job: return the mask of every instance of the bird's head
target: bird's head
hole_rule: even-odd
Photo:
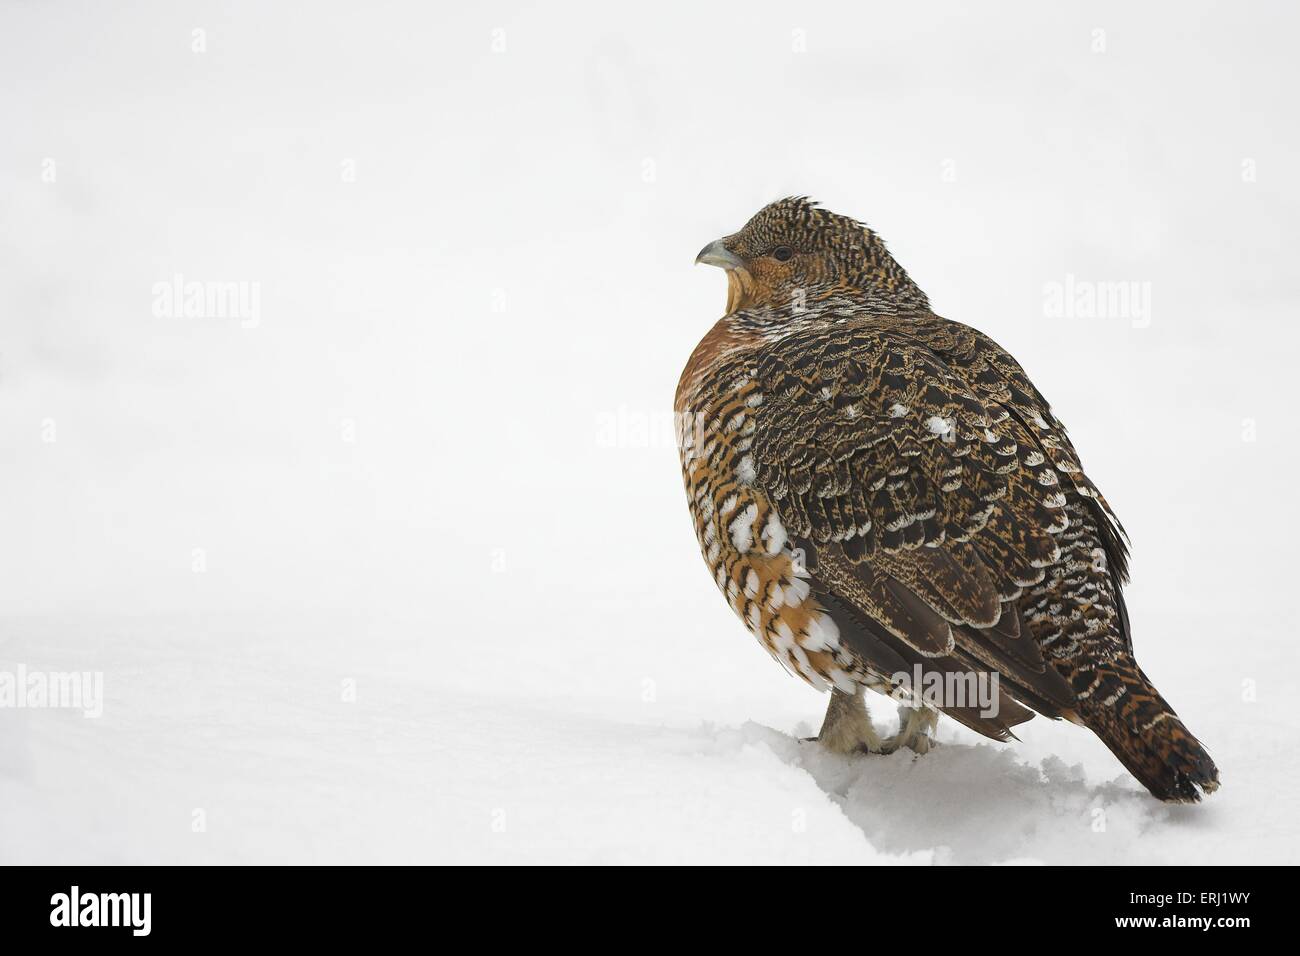
[[[886,250],[883,240],[861,222],[824,210],[805,197],[790,197],[766,205],[740,231],[712,242],[701,251],[695,261],[726,269],[728,280],[727,314],[743,309],[771,308],[777,310],[798,309],[819,297],[837,293],[862,296],[896,310],[908,306],[928,307],[925,296]]]

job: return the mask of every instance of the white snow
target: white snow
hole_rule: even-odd
[[[1296,501],[1297,217],[1294,12],[1285,4],[1203,10],[1179,31],[1159,6],[1113,8],[1104,19],[1108,49],[1093,53],[1095,21],[1031,1],[989,11],[958,3],[802,9],[762,1],[735,13],[698,4],[663,5],[629,26],[595,3],[543,10],[506,2],[490,11],[411,3],[391,18],[358,4],[314,4],[312,17],[274,6],[153,3],[122,5],[7,4],[0,8],[0,530],[0,670],[102,672],[104,714],[0,707],[0,863],[229,862],[1296,863],[1300,725],[1294,612]],[[687,513],[670,406],[679,371],[724,304],[723,278],[690,262],[701,245],[736,230],[767,200],[804,193],[874,226],[940,310],[1007,345],[1043,391],[1134,540],[1133,633],[1143,667],[1220,763],[1224,787],[1198,807],[1166,807],[1150,799],[1094,737],[1071,725],[1032,720],[1018,744],[992,745],[945,720],[932,754],[845,759],[798,740],[817,731],[826,700],[771,662],[710,583]],[[257,290],[258,318],[157,314],[152,289],[176,277]],[[1065,283],[1150,283],[1149,307],[1131,319],[1044,308]],[[728,96],[738,77],[762,78],[762,96]],[[775,130],[759,153],[737,146],[747,130]]]
[[[798,738],[816,733],[825,699],[770,665],[741,635],[741,628],[686,628],[725,679],[656,664],[655,637],[646,626],[623,627],[627,646],[610,655],[596,648],[594,669],[622,684],[584,688],[547,646],[507,659],[479,646],[485,682],[437,672],[443,648],[434,630],[421,626],[399,637],[397,624],[293,616],[283,623],[239,615],[25,623],[5,649],[31,666],[57,670],[87,659],[104,669],[108,698],[99,720],[54,710],[5,712],[0,752],[0,862],[415,862],[1052,863],[1293,862],[1296,719],[1289,704],[1298,689],[1275,660],[1249,659],[1253,672],[1275,674],[1257,703],[1239,702],[1237,690],[1170,680],[1160,654],[1150,668],[1221,763],[1225,786],[1200,806],[1168,807],[1149,798],[1089,735],[1067,724],[1037,719],[1021,727],[1022,744],[993,745],[944,720],[934,752],[840,758]],[[872,698],[878,724],[888,730],[890,703]],[[659,677],[635,677],[637,657]],[[343,700],[344,680],[355,681],[355,702]],[[204,813],[205,830],[193,832],[194,811]]]

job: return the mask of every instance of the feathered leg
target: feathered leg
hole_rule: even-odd
[[[833,689],[824,721],[817,740],[828,749],[837,753],[846,754],[859,752],[878,753],[890,752],[873,726],[866,708],[862,689],[851,695]]]

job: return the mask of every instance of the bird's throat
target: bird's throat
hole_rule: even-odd
[[[725,314],[730,314],[740,310],[752,304],[756,285],[750,273],[742,268],[732,268],[727,271],[728,290]]]

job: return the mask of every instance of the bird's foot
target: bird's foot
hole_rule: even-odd
[[[908,741],[903,744],[919,756],[929,753],[932,749],[938,746],[938,742],[931,736],[927,734],[921,734]]]
[[[933,735],[937,724],[938,712],[928,707],[900,707],[900,728],[898,733],[883,743],[889,753],[904,747],[910,749],[919,756],[929,752],[938,745]]]

